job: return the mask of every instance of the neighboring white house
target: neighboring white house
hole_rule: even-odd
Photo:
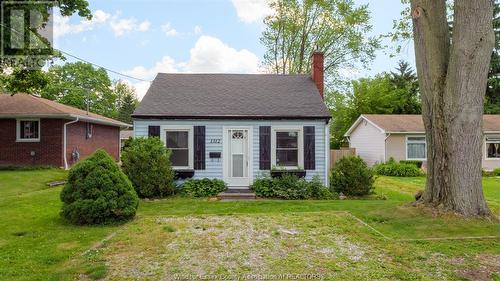
[[[345,136],[349,141],[350,147],[355,148],[358,155],[362,158],[370,165],[388,161],[391,157],[398,161],[403,160],[419,160],[426,161],[427,146],[426,143],[425,131],[421,115],[374,115],[361,115],[346,133]],[[484,135],[483,150],[483,169],[490,170],[500,167],[500,115],[484,115],[483,120]]]
[[[275,166],[281,169],[306,170],[306,180],[316,175],[328,186],[329,144],[329,122],[330,114],[323,101],[323,53],[314,53],[312,59],[312,75],[233,74],[158,74],[138,107],[133,114],[134,124],[134,137],[143,137],[154,136],[159,137],[172,152],[171,161],[178,177],[209,178],[223,179],[231,188],[248,188],[254,179],[269,172]]]

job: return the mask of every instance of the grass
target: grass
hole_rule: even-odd
[[[381,177],[376,180],[376,193],[385,195],[386,200],[286,201],[267,200],[257,201],[216,202],[203,199],[173,198],[141,202],[136,220],[123,225],[89,227],[69,225],[59,218],[60,205],[59,194],[61,187],[49,188],[46,182],[65,179],[66,171],[55,170],[0,171],[0,277],[16,280],[72,280],[78,275],[93,279],[163,279],[176,274],[217,274],[226,275],[291,273],[296,274],[311,273],[329,279],[373,279],[440,280],[495,278],[492,272],[500,273],[500,239],[490,239],[421,241],[402,241],[410,239],[500,235],[499,223],[476,219],[465,220],[451,216],[435,217],[424,210],[408,206],[415,192],[423,188],[425,178],[403,178]],[[500,179],[484,178],[484,190],[489,206],[496,214],[500,214]],[[361,223],[358,218],[370,225],[372,229]]]

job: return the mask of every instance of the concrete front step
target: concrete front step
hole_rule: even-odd
[[[251,200],[256,199],[256,197],[255,193],[249,190],[233,189],[229,189],[221,193],[219,193],[217,197],[222,200]]]

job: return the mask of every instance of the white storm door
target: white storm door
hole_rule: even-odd
[[[250,182],[249,177],[249,129],[228,129],[226,132],[227,145],[226,146],[227,151],[226,176],[226,180],[229,187],[248,187]]]

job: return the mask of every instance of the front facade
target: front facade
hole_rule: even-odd
[[[134,120],[134,127],[135,137],[158,136],[172,151],[171,160],[175,169],[188,171],[193,170],[193,178],[214,178],[223,179],[230,187],[248,187],[255,178],[269,174],[272,167],[279,167],[285,169],[305,169],[308,181],[317,175],[326,184],[328,180],[328,143],[329,135],[328,126],[325,120],[178,120],[153,120]],[[313,161],[313,165],[306,165],[307,161]],[[198,134],[197,131],[204,131],[204,134]]]
[[[423,122],[420,115],[361,115],[345,135],[349,141],[350,147],[356,148],[357,154],[367,162],[367,164],[372,165],[385,162],[392,158],[397,161],[406,160],[413,160],[426,161],[427,156],[427,148],[425,132]],[[482,165],[485,170],[492,170],[500,167],[500,115],[485,115],[483,119],[484,133],[484,139],[482,144],[483,158]]]
[[[309,180],[316,176],[326,185],[328,181],[329,134],[328,125],[330,115],[323,102],[322,55],[317,53],[314,59],[316,72],[311,77],[306,75],[249,75],[227,74],[158,74],[140,105],[133,114],[134,122],[134,137],[159,137],[172,152],[171,162],[178,175],[183,178],[215,178],[224,180],[230,188],[248,188],[256,178],[267,175],[273,170],[305,171],[305,178]]]
[[[17,94],[13,96],[6,94],[0,94],[0,166],[50,166],[67,168],[90,155],[99,148],[106,150],[115,160],[119,160],[120,129],[128,126],[126,124],[94,114],[83,111],[48,100],[25,94]]]

